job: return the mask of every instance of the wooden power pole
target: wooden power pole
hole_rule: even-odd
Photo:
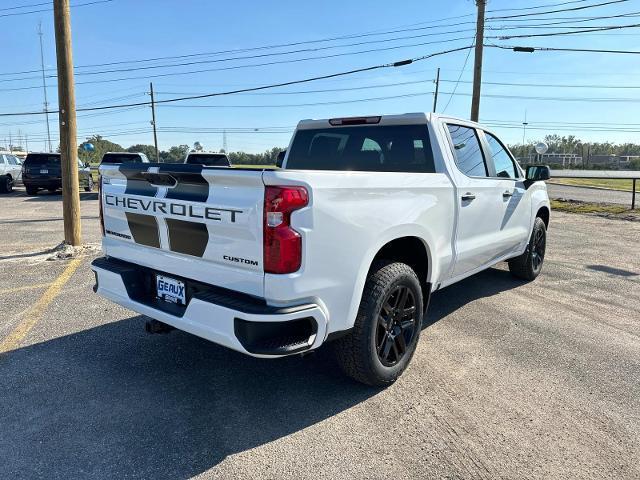
[[[156,119],[155,114],[155,103],[153,85],[150,81],[150,94],[151,100],[152,120],[154,143],[156,155],[156,162],[160,163],[159,157],[159,153],[157,139]]]
[[[477,23],[475,41],[475,51],[474,70],[471,115],[471,120],[477,122],[479,118],[479,110],[481,90],[482,72],[483,49],[484,25],[486,0],[476,0],[477,8]]]
[[[437,73],[435,83],[435,89],[433,105],[433,110],[431,110],[435,113],[437,109],[437,105],[439,89],[440,70],[439,66],[437,69]]]
[[[72,43],[69,0],[53,0],[57,66],[59,117],[62,184],[63,211],[65,242],[74,246],[81,246],[81,226],[77,153],[77,131],[72,52]]]

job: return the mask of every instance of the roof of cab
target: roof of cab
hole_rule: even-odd
[[[470,125],[479,126],[476,122],[472,122],[468,120],[429,112],[420,112],[416,113],[412,113],[385,115],[368,115],[349,117],[339,117],[331,119],[307,119],[301,120],[298,124],[297,129],[340,128],[342,125],[331,125],[330,120],[337,120],[342,118],[347,119],[353,119],[380,118],[379,122],[373,123],[363,123],[362,126],[383,125],[400,125],[425,124],[437,119],[459,122],[463,122]]]
[[[398,125],[421,124],[428,123],[430,114],[421,112],[419,113],[408,113],[396,115],[368,115],[349,117],[339,117],[331,119],[304,119],[299,122],[297,128],[301,130],[305,129],[330,128],[334,127],[328,122],[341,118],[345,118],[346,119],[379,117],[380,121],[373,124],[362,124],[365,125]]]

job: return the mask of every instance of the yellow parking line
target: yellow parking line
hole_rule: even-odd
[[[72,260],[61,274],[51,283],[49,287],[32,307],[25,313],[24,318],[5,339],[0,342],[0,355],[18,347],[22,341],[31,330],[38,322],[51,302],[58,296],[62,288],[68,281],[82,262],[82,258],[77,258]]]
[[[0,290],[0,295],[2,294],[6,294],[19,292],[29,290],[43,288],[47,287],[53,284],[49,283],[43,283],[41,284],[35,284],[31,285]]]

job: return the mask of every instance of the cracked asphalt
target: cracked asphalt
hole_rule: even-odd
[[[354,383],[340,374],[325,348],[314,355],[269,361],[250,358],[177,331],[167,335],[145,335],[143,318],[95,295],[89,264],[94,254],[74,260],[47,261],[47,252],[62,240],[62,211],[60,195],[43,194],[32,198],[20,191],[0,197],[0,343],[6,347],[0,358],[0,478],[285,478],[602,479],[631,479],[640,477],[640,223],[552,212],[547,255],[541,277],[529,284],[512,278],[503,264],[435,293],[413,363],[395,385],[381,391]],[[100,242],[96,194],[82,194],[83,236],[87,243]]]

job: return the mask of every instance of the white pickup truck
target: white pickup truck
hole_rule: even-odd
[[[177,328],[246,354],[267,358],[309,352],[330,341],[345,372],[363,383],[387,386],[403,372],[414,354],[431,293],[506,259],[515,276],[533,281],[543,264],[550,207],[544,180],[550,176],[547,166],[529,167],[525,175],[503,143],[495,135],[474,122],[422,113],[412,114],[300,121],[280,169],[261,170],[182,164],[141,164],[101,165],[101,202],[104,257],[93,261],[97,294],[154,319],[153,325]]]

